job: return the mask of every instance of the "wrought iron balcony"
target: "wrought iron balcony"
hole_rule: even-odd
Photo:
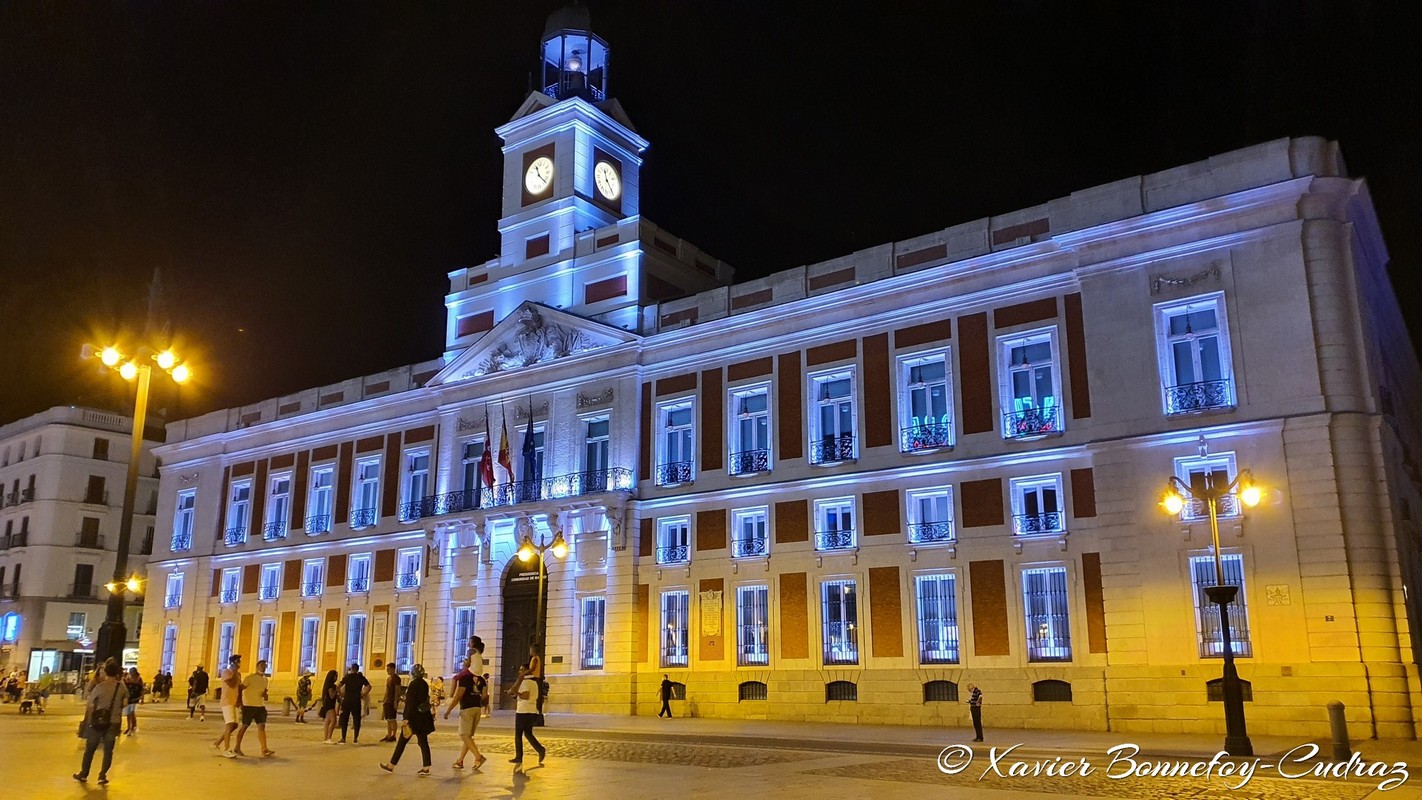
[[[657,548],[656,553],[656,563],[660,565],[667,564],[679,564],[689,562],[689,546],[685,545],[677,545],[679,546],[661,547]]]
[[[377,509],[373,507],[352,510],[350,515],[349,522],[351,528],[361,528],[373,526],[375,524],[377,516]]]
[[[845,549],[854,547],[855,533],[853,527],[843,529],[833,529],[815,532],[815,550],[824,550]]]
[[[420,572],[406,572],[397,574],[395,580],[395,585],[397,589],[409,589],[419,587],[421,576]]]
[[[915,452],[948,448],[952,448],[951,429],[949,423],[924,423],[924,424],[908,427],[901,429],[901,446],[902,452]]]
[[[258,594],[259,600],[268,601],[277,599],[279,592],[279,588],[274,585],[264,585],[259,588]]]
[[[855,456],[855,438],[853,434],[845,434],[836,436],[824,436],[817,440],[811,442],[811,451],[810,455],[812,464],[830,464],[853,460]]]
[[[745,475],[769,472],[769,449],[757,449],[731,453],[729,461],[730,475]]]
[[[175,534],[172,539],[170,545],[170,550],[174,552],[181,552],[191,550],[192,544],[192,535],[190,531],[186,533]]]
[[[266,541],[272,541],[283,540],[287,538],[287,524],[285,520],[274,520],[263,525],[263,539]]]
[[[219,594],[219,602],[223,604],[230,604],[238,602],[239,592],[237,588],[221,590]]]
[[[922,544],[949,542],[954,540],[953,526],[951,521],[943,521],[939,522],[917,523],[908,526],[908,538],[911,543]]]
[[[12,533],[0,540],[0,549],[9,550],[7,549],[27,547],[28,543],[28,532],[22,531],[17,533]]]
[[[1232,408],[1233,404],[1230,379],[1221,379],[1183,384],[1165,388],[1166,413],[1170,415],[1195,413],[1205,411]]]
[[[633,477],[631,469],[617,467],[599,470],[591,470],[545,478],[535,481],[524,481],[504,484],[482,489],[480,506],[484,508],[618,491],[631,491],[633,487]]]
[[[732,539],[732,557],[741,557],[761,556],[767,554],[767,539],[763,537]]]
[[[420,518],[445,515],[473,510],[480,508],[480,490],[476,488],[423,497],[419,514]]]
[[[245,544],[247,537],[247,528],[244,526],[228,528],[224,534],[224,541],[225,545],[230,547]]]
[[[1061,433],[1060,408],[1056,406],[1049,407],[1035,407],[1013,412],[1009,412],[1004,415],[1004,437],[1010,439],[1027,439]]]
[[[181,606],[181,594],[166,594],[164,601],[164,609],[171,609]]]
[[[1065,531],[1065,515],[1059,511],[1014,515],[1014,529],[1017,534],[1059,533]]]
[[[407,502],[400,505],[398,509],[398,520],[405,522],[409,522],[419,520],[424,516],[425,501],[430,498],[423,498],[420,500]]]
[[[308,517],[305,521],[305,528],[307,535],[312,536],[329,532],[331,528],[332,519],[331,515],[327,514]]]
[[[1216,502],[1216,512],[1219,517],[1231,517],[1238,516],[1243,512],[1237,495],[1227,494],[1219,497]],[[1207,501],[1203,499],[1189,498],[1184,507],[1182,515],[1186,520],[1207,520],[1209,516]]]
[[[91,598],[95,597],[96,589],[96,584],[72,584],[69,588],[68,596],[72,598]]]
[[[98,534],[81,532],[76,535],[76,546],[80,548],[89,549],[104,549],[105,543],[105,537]]]
[[[359,594],[368,593],[370,589],[370,581],[369,577],[362,577],[358,578],[352,578],[347,581],[348,593]]]
[[[693,480],[693,461],[681,461],[658,465],[656,469],[655,480],[657,486],[671,486],[688,483]]]
[[[301,593],[302,597],[316,597],[321,595],[324,589],[324,583],[319,582],[303,582],[301,589]]]

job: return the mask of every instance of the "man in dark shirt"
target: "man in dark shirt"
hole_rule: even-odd
[[[970,714],[975,733],[974,742],[984,742],[981,714],[983,695],[982,691],[973,684],[969,684],[969,698],[968,703],[970,707]]]
[[[397,719],[397,705],[400,699],[401,681],[397,673],[397,669],[395,663],[389,663],[386,668],[387,674],[387,680],[384,695],[382,699],[382,719],[386,720],[387,734],[381,741],[386,742],[396,741]]]
[[[668,703],[672,697],[673,691],[671,682],[668,675],[664,673],[664,677],[660,687],[660,694],[662,706],[659,712],[659,718],[664,715],[668,718],[673,717]]]
[[[361,672],[358,664],[352,663],[345,677],[341,681],[341,705],[339,719],[341,734],[340,744],[346,743],[348,724],[352,717],[354,718],[354,732],[353,743],[358,744],[361,725],[361,709],[363,698],[369,694],[371,685]]]
[[[190,720],[195,710],[198,712],[200,721],[205,721],[205,698],[209,688],[209,677],[202,666],[198,666],[188,680],[189,692],[188,707]]]

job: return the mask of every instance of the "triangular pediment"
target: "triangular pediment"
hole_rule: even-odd
[[[533,90],[526,98],[515,113],[510,119],[511,122],[536,113],[544,108],[552,105],[558,101],[541,92]]]
[[[637,340],[637,336],[627,331],[527,300],[487,332],[464,352],[458,356],[425,385],[434,386],[455,383],[492,374],[519,369]]]

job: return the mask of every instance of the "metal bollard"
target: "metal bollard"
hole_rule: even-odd
[[[1339,701],[1332,701],[1327,704],[1332,739],[1333,753],[1333,760],[1337,762],[1345,762],[1349,760],[1352,754],[1344,714],[1344,704]]]

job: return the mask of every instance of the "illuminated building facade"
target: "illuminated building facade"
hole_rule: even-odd
[[[608,49],[576,7],[554,14],[543,39],[543,82],[505,126],[500,256],[450,275],[446,350],[441,359],[172,424],[164,447],[158,528],[193,535],[150,566],[150,587],[176,581],[177,593],[148,592],[144,668],[212,666],[234,652],[271,661],[278,685],[349,662],[451,673],[469,635],[481,635],[496,688],[509,682],[534,632],[538,567],[515,557],[521,540],[565,535],[567,558],[548,558],[544,646],[553,711],[653,714],[663,673],[686,688],[681,712],[707,716],[964,725],[968,682],[985,689],[995,726],[1201,732],[1223,730],[1209,682],[1220,674],[1220,615],[1201,600],[1214,575],[1207,526],[1196,506],[1170,517],[1157,504],[1170,474],[1189,484],[1249,468],[1268,491],[1257,509],[1222,503],[1225,577],[1243,584],[1232,627],[1254,733],[1325,734],[1327,700],[1344,700],[1355,736],[1411,736],[1419,699],[1414,653],[1417,479],[1416,363],[1385,270],[1387,259],[1364,181],[1348,178],[1336,144],[1313,138],[1280,140],[735,285],[729,267],[642,218],[637,195],[644,142],[607,89]]]

